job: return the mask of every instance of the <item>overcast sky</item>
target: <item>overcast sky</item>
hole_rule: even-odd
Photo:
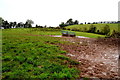
[[[0,17],[1,17],[5,20],[12,21],[23,22],[25,23],[27,19],[29,19],[33,20],[35,24],[41,25],[44,26],[44,25],[51,26],[58,26],[61,22],[65,22],[70,18],[74,19],[72,20],[77,20],[81,23],[82,22],[86,22],[103,21],[117,21],[118,19],[118,4],[119,0],[0,0]]]

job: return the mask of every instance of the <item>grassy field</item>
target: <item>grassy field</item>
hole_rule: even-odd
[[[29,28],[31,29],[27,28],[19,28],[19,30],[18,28],[16,32],[16,29],[7,29],[3,31],[9,34],[16,35],[18,34],[19,35],[25,35],[29,34],[30,35],[61,35],[61,31],[63,30],[55,29],[51,29],[37,28]],[[105,37],[105,35],[96,34],[92,33],[81,32],[77,31],[72,31],[70,32],[75,32],[77,36],[82,36],[92,38]],[[66,31],[68,31],[67,29]],[[21,33],[21,31],[22,31],[22,32]],[[11,32],[12,32],[12,33],[11,34]],[[3,34],[4,34],[4,33],[3,32]]]
[[[61,33],[59,29],[53,29],[45,28],[47,29],[41,28],[16,28],[18,29],[14,28],[13,29],[9,29],[3,30],[3,32],[4,30],[3,35],[5,31],[6,32],[11,34],[20,34],[18,35],[22,34],[20,35],[27,34],[40,35],[61,35]],[[11,32],[12,32],[13,33],[11,33]]]
[[[97,30],[102,31],[102,30],[105,25],[109,25],[110,29],[110,33],[112,33],[114,31],[112,30],[119,31],[118,28],[118,24],[93,24],[97,29],[96,30],[97,33]],[[73,25],[65,27],[66,29],[70,29],[70,30],[74,29],[82,31],[88,30],[91,25],[91,24],[84,24],[82,25]]]
[[[75,66],[79,64],[79,63],[68,58],[61,54],[67,53],[65,51],[61,51],[59,47],[52,44],[59,43],[64,43],[59,40],[61,38],[57,38],[46,36],[33,36],[36,35],[52,35],[57,33],[58,36],[60,33],[60,31],[39,31],[41,32],[36,31],[33,29],[25,29],[19,28],[17,29],[6,29],[2,31],[2,39],[3,43],[2,44],[2,78],[4,79],[15,78],[24,79],[28,78],[45,79],[51,79],[55,78],[60,79],[73,79],[79,77],[79,72],[76,68]],[[71,64],[71,68],[67,67]],[[32,34],[30,35],[24,35],[26,34]]]
[[[3,79],[14,78],[22,78],[20,79],[27,78],[32,78],[47,79],[51,79],[55,78],[60,79],[74,79],[78,77],[79,77],[79,72],[80,72],[76,67],[79,63],[69,58],[64,56],[63,54],[64,54],[67,52],[60,50],[61,49],[57,46],[53,44],[60,43],[66,43],[62,41],[60,41],[61,38],[56,37],[58,38],[47,36],[50,35],[61,35],[61,30],[57,29],[53,29],[45,28],[47,29],[41,28],[17,28],[15,29],[3,29],[2,32],[2,63],[3,61],[2,68],[2,77]],[[75,31],[75,32],[77,35],[78,36],[83,36],[92,38],[103,37],[105,36],[91,33],[79,32]],[[72,67],[69,67],[70,66]]]

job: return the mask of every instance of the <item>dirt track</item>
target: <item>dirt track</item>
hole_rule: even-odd
[[[84,38],[72,38],[68,37],[70,38],[65,38],[61,39],[64,41],[68,41],[69,44],[59,44],[59,45],[63,50],[67,51],[67,52],[66,56],[70,56],[69,57],[78,61],[81,63],[78,67],[81,71],[81,72],[80,76],[82,77],[99,78],[117,78],[118,76],[118,40],[120,40],[120,39],[100,39]]]

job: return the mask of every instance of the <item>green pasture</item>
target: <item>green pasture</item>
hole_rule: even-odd
[[[7,29],[3,30],[3,31],[8,33],[9,35],[9,33],[15,35],[13,34],[18,34],[21,35],[19,34],[23,35],[27,34],[38,35],[61,35],[61,31],[60,33],[61,30],[57,29],[49,29],[45,28],[47,29],[41,28],[16,28],[12,29]],[[13,33],[11,33],[11,32],[12,32]],[[4,33],[3,32],[3,34],[4,34]]]
[[[59,30],[55,29],[49,29],[35,28],[20,28],[16,29],[8,29],[2,30],[5,32],[12,35],[22,35],[20,36],[27,35],[34,35],[32,36],[37,35],[62,35],[61,32],[62,30],[57,29]],[[92,33],[82,32],[76,31],[72,31],[70,32],[75,32],[76,36],[82,36],[92,38],[105,37],[105,35],[96,34]],[[68,31],[70,30],[66,30],[64,31]],[[3,34],[5,34],[4,32]],[[11,32],[12,32],[12,33],[11,34]]]
[[[69,58],[64,56],[63,54],[66,54],[66,52],[61,50],[60,47],[54,44],[61,43],[63,44],[66,43],[60,40],[62,38],[55,37],[51,37],[47,35],[61,35],[61,29],[57,29],[41,28],[16,28],[14,29],[3,29],[2,32],[2,78],[4,79],[15,78],[24,79],[29,78],[48,79],[75,79],[79,77],[79,74],[80,72],[76,67],[79,63]],[[77,36],[81,36],[93,38],[102,37],[106,37],[103,35],[101,35],[90,33],[75,31],[71,31],[74,32],[75,32]],[[67,29],[66,31],[68,31]],[[69,67],[70,66],[72,67]]]
[[[46,30],[48,31],[38,29],[36,30],[32,28],[31,29],[25,28],[18,28],[16,29],[8,29],[2,30],[2,78],[6,80],[11,79],[39,79],[44,80],[63,79],[73,79],[73,80],[78,77],[79,77],[79,72],[80,72],[75,66],[79,64],[79,63],[63,55],[61,55],[67,53],[64,51],[60,50],[59,46],[54,45],[52,44],[60,43],[64,43],[60,41],[60,38],[51,37],[47,36],[34,36],[26,35],[24,34],[39,35],[54,35],[52,34],[60,35],[61,32],[59,30],[54,31]],[[72,65],[71,66],[71,67],[68,66]]]
[[[97,31],[97,30],[102,31],[102,30],[105,25],[109,25],[110,29],[110,33],[114,32],[112,31],[114,30],[118,32],[119,32],[118,28],[118,24],[85,24],[81,25],[82,24],[78,25],[73,25],[65,27],[67,29],[72,30],[72,29],[80,31],[84,31],[88,30],[91,25],[94,25],[96,28],[96,33]]]

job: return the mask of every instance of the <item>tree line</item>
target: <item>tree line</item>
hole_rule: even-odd
[[[58,25],[62,28],[64,28],[65,26],[74,25],[78,25],[79,23],[79,21],[77,20],[73,21],[73,19],[71,18],[69,19],[68,19],[66,23],[64,22],[60,22],[62,23]]]
[[[4,20],[1,16],[0,18],[0,30],[2,28],[6,29],[11,28],[31,28],[32,26],[33,23],[34,25],[34,21],[30,20],[32,19],[27,19],[25,23],[21,22],[17,23],[16,21],[14,22],[9,22],[6,20]],[[112,22],[108,21],[109,22],[103,21],[104,22],[100,21],[102,22],[97,22],[89,23],[91,22],[86,23],[88,22],[83,23],[79,23],[79,21],[77,20],[73,21],[73,19],[71,18],[69,19],[65,22],[61,22],[58,27],[55,27],[58,28],[64,29],[65,26],[74,25],[82,24],[80,25],[85,24],[97,24],[102,23],[100,24],[105,23],[120,23],[120,21],[110,21]],[[45,26],[41,26],[36,24],[36,26],[34,27],[39,28],[47,28],[46,24]],[[49,26],[49,28],[54,28],[54,27]],[[90,32],[91,32],[91,31],[90,30]]]
[[[69,19],[65,22],[60,22],[62,23],[58,25],[62,28],[64,28],[66,26],[75,25],[82,24],[80,25],[87,24],[102,24],[107,23],[107,24],[120,23],[120,21],[107,21],[95,22],[90,23],[90,22],[81,23],[80,24],[78,20],[73,21],[73,19],[71,18]]]
[[[35,23],[31,20],[29,19],[27,19],[25,23],[21,22],[17,23],[16,21],[14,22],[8,22],[8,21],[3,19],[3,18],[0,17],[0,28],[8,29],[11,28],[31,28],[33,26],[31,25]]]
[[[25,23],[21,22],[16,23],[18,22],[14,21],[16,22],[9,22],[6,20],[4,20],[1,16],[0,19],[0,29],[4,29],[15,28],[32,28],[33,27],[32,24],[34,24],[34,21],[30,19],[27,19]],[[43,26],[37,25],[37,23],[35,27],[38,28],[47,28],[47,25]],[[59,27],[55,27],[57,28],[49,26],[49,28],[61,29]]]

